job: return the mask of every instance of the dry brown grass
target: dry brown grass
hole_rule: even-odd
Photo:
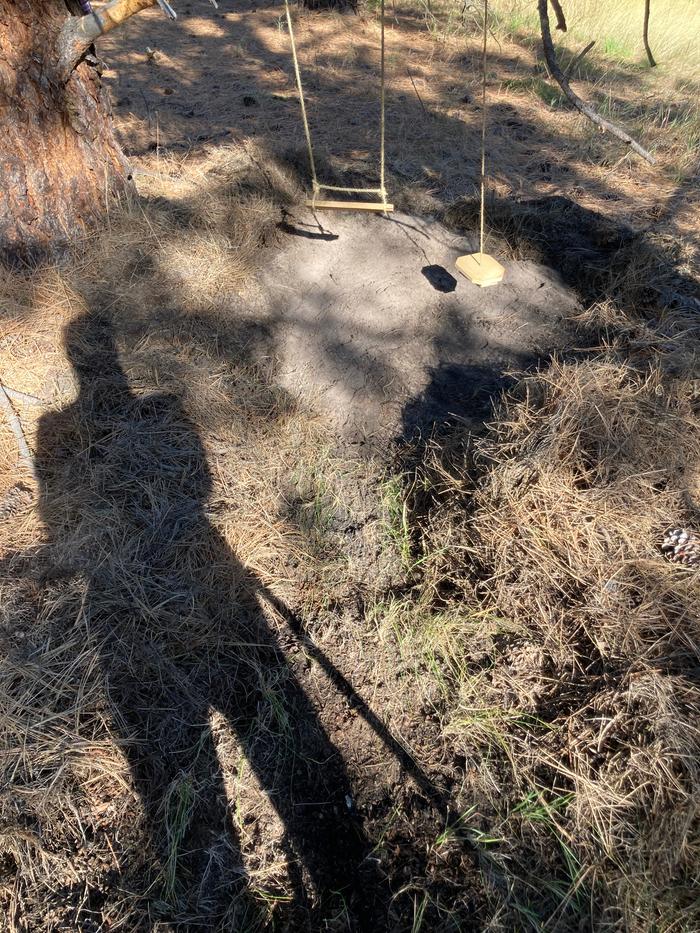
[[[496,928],[694,930],[700,923],[696,871],[700,850],[700,752],[698,664],[700,576],[666,562],[659,550],[665,529],[675,524],[697,527],[700,517],[700,422],[698,418],[696,276],[684,273],[683,259],[652,238],[635,237],[604,254],[611,230],[604,223],[598,233],[599,256],[581,269],[566,262],[568,217],[562,211],[545,217],[539,204],[502,213],[499,229],[520,252],[563,250],[563,270],[600,299],[580,316],[582,349],[518,378],[483,437],[472,440],[457,431],[428,445],[427,460],[409,472],[414,548],[422,574],[418,599],[393,608],[417,658],[438,658],[447,684],[435,701],[451,734],[480,775],[477,784],[491,812],[487,830],[510,879],[507,900],[498,884],[492,894]]]
[[[276,621],[266,618],[255,597],[272,581],[278,597],[313,607],[333,596],[332,531],[323,546],[298,520],[307,503],[327,509],[330,494],[309,487],[313,474],[334,469],[321,421],[275,384],[275,341],[263,322],[227,313],[232,296],[253,292],[256,261],[298,189],[290,172],[252,151],[219,152],[193,172],[171,162],[166,175],[140,178],[141,198],[113,213],[108,230],[83,243],[64,261],[34,270],[2,270],[1,288],[5,318],[0,367],[5,384],[43,399],[40,407],[20,406],[23,425],[37,457],[41,482],[35,498],[6,496],[0,531],[1,769],[0,898],[8,930],[172,929],[171,924],[218,923],[223,930],[264,928],[296,891],[289,856],[290,815],[283,820],[269,801],[285,799],[284,782],[315,770],[310,758],[327,759],[289,665],[278,656]],[[213,821],[221,802],[217,776],[231,801],[252,900],[242,895],[225,837],[204,839],[199,865],[182,848],[186,832]],[[18,467],[14,437],[1,425],[0,493],[32,485]],[[282,714],[289,690],[304,733]],[[139,779],[138,750],[150,746],[150,762]],[[342,774],[329,765],[328,778],[342,788]],[[157,710],[171,708],[181,712],[168,722]],[[175,771],[167,764],[173,749],[180,749]],[[302,764],[288,767],[287,752]]]
[[[368,749],[356,775],[377,818],[375,856],[385,866],[394,848],[403,873],[394,902],[397,929],[454,931],[473,921],[490,930],[697,930],[698,918],[698,575],[663,562],[657,546],[666,526],[698,523],[697,299],[692,251],[676,238],[635,234],[589,216],[589,252],[580,249],[580,218],[562,198],[531,205],[492,203],[488,219],[497,248],[557,266],[585,299],[580,350],[519,379],[488,432],[475,442],[458,431],[435,442],[407,472],[408,495],[393,475],[377,494],[374,463],[345,463],[320,419],[276,385],[274,333],[252,315],[230,318],[229,301],[254,293],[256,265],[286,206],[302,196],[296,174],[249,145],[209,151],[205,159],[152,155],[135,160],[142,198],[112,213],[108,230],[83,244],[69,261],[26,272],[0,271],[0,375],[11,387],[43,398],[45,408],[21,407],[22,420],[34,447],[41,413],[65,414],[38,445],[56,482],[51,511],[20,495],[0,518],[0,767],[0,901],[7,930],[190,928],[216,914],[220,929],[261,929],[286,916],[294,929],[315,928],[297,907],[283,821],[270,802],[280,784],[252,772],[251,738],[236,731],[224,701],[212,714],[192,705],[181,659],[196,657],[198,689],[232,673],[220,659],[251,649],[246,695],[263,697],[251,721],[263,764],[300,747],[279,702],[295,678],[302,679],[350,755]],[[634,73],[580,74],[603,100],[609,80],[622,88],[611,115],[638,122],[663,159],[653,184],[611,142],[592,135],[579,117],[542,100],[544,82],[532,47],[507,41],[493,58],[492,125],[494,187],[498,192],[566,195],[645,225],[672,211],[673,173],[689,171],[696,153],[681,87],[673,114],[654,98],[638,108]],[[399,202],[427,209],[475,183],[478,109],[461,98],[478,93],[477,41],[462,33],[425,35],[417,11],[400,12],[390,31],[390,167]],[[419,708],[425,757],[438,768],[458,760],[463,827],[477,852],[485,895],[476,890],[453,827],[428,839],[386,756],[343,699],[341,716],[318,664],[293,645],[273,612],[230,608],[229,592],[258,593],[266,586],[309,615],[314,633],[344,640],[340,660],[351,678],[363,675],[374,706],[405,735],[407,710]],[[321,147],[335,154],[327,169],[359,178],[374,170],[372,133],[361,139],[346,119],[348,100],[371,129],[376,85],[376,19],[361,20],[302,18],[299,31],[314,83]],[[216,766],[202,769],[185,750],[186,768],[156,777],[164,837],[159,852],[133,764],[134,750],[152,739],[155,759],[164,763],[168,748],[204,745],[180,723],[149,737],[127,711],[159,705],[140,689],[161,678],[158,702],[180,704],[196,722],[207,721],[248,875],[253,904],[234,895],[225,841],[207,837],[193,854],[181,842],[217,796]],[[170,400],[150,434],[112,413],[101,426],[67,359],[63,336],[70,323],[87,319],[112,320],[120,361],[137,408],[162,395]],[[275,106],[274,133],[290,139],[299,119],[288,73],[266,63],[287,50],[274,11],[256,16],[237,64],[241,91],[258,71]],[[155,528],[145,500],[172,506],[196,498],[200,529]],[[148,552],[154,546],[215,605],[207,623]],[[18,481],[14,438],[0,423],[0,497]],[[118,466],[78,458],[107,427]],[[116,477],[131,508],[127,517],[105,509],[102,492]],[[258,651],[261,632],[280,642],[292,660],[268,665]],[[446,215],[450,224],[473,227],[474,205],[462,202]],[[235,581],[220,575],[221,551],[235,555]],[[93,563],[108,577],[109,600],[94,589]],[[346,930],[344,906],[336,904],[323,920]],[[366,540],[349,548],[343,527],[360,528]],[[204,458],[210,467],[197,493],[190,489]],[[145,643],[158,642],[162,665],[145,656]],[[432,888],[414,850],[429,853]],[[252,14],[227,13],[237,30]],[[311,772],[314,755],[307,748],[298,760]],[[154,462],[174,468],[179,487]],[[428,730],[440,721],[447,744]]]
[[[21,410],[32,445],[43,451],[42,476],[53,476],[49,504],[22,501],[1,529],[4,771],[2,893],[11,928],[137,929],[149,912],[156,929],[218,911],[222,928],[265,929],[294,899],[282,821],[270,803],[271,782],[245,763],[251,752],[223,704],[208,722],[255,900],[233,897],[225,910],[214,892],[227,877],[227,849],[219,838],[198,851],[211,867],[205,870],[181,847],[184,836],[214,806],[216,768],[202,774],[195,761],[160,784],[165,847],[157,852],[132,757],[146,735],[127,714],[139,704],[156,705],[136,684],[162,681],[159,702],[183,703],[182,656],[207,657],[198,686],[228,675],[220,660],[259,640],[260,626],[278,634],[274,617],[236,608],[234,637],[222,592],[273,590],[312,617],[364,600],[385,639],[367,652],[382,654],[373,695],[388,717],[405,714],[406,676],[428,722],[441,721],[452,752],[465,760],[462,795],[467,840],[478,850],[485,895],[479,922],[492,929],[695,929],[698,788],[697,574],[666,563],[657,549],[666,526],[698,524],[700,441],[697,418],[695,277],[687,250],[661,237],[638,235],[558,202],[506,206],[494,201],[490,218],[501,249],[557,264],[589,302],[580,320],[582,349],[518,380],[488,432],[474,443],[457,431],[432,443],[403,496],[394,476],[375,500],[374,463],[346,464],[318,418],[275,384],[274,335],[256,318],[226,314],[231,295],[250,292],[259,251],[299,189],[284,168],[225,151],[191,174],[172,162],[165,176],[140,178],[149,197],[112,216],[110,229],[67,262],[27,273],[4,271],[1,288],[7,314],[0,371],[9,385],[45,399],[57,416],[35,432],[38,409]],[[117,404],[100,426],[111,435],[109,464],[72,459],[100,425],[67,357],[62,334],[84,320],[111,320],[135,406],[166,397],[153,437],[137,421],[124,427]],[[290,669],[266,666],[256,646],[250,668],[264,698],[253,727],[268,763],[298,746],[279,708]],[[178,509],[203,451],[212,475],[194,495],[206,515],[206,532],[155,528],[142,496]],[[172,567],[221,605],[209,616],[173,600],[171,577],[143,554],[157,542]],[[415,912],[434,908],[445,930],[458,928],[461,914],[438,901],[416,874],[402,891]],[[369,497],[366,550],[349,549],[341,528],[357,510],[358,487]],[[426,845],[438,876],[457,855],[464,830],[449,828]],[[3,492],[17,480],[14,440],[2,434]],[[129,504],[129,516],[102,508],[101,490],[116,482]],[[191,740],[174,728],[152,740],[155,760],[164,760],[168,743]],[[474,226],[473,205],[462,202],[447,214],[451,224]],[[107,606],[90,569],[94,557],[109,581]],[[221,578],[219,549],[234,557],[235,580]],[[104,612],[123,619],[120,639],[98,621]],[[163,654],[156,673],[143,648],[155,641]],[[178,492],[164,480],[163,463],[183,478]],[[311,667],[318,698],[328,703],[328,688]],[[376,557],[381,547],[402,565],[386,568]],[[579,250],[599,252],[584,269]]]
[[[0,489],[10,509],[0,514],[0,899],[9,930],[174,930],[346,929],[383,911],[410,928],[416,911],[451,933],[471,911],[479,889],[461,842],[438,843],[448,803],[417,762],[449,778],[437,724],[426,728],[417,696],[402,702],[404,668],[367,631],[361,607],[400,578],[375,490],[379,466],[370,456],[349,463],[323,419],[278,385],[276,330],[255,302],[255,268],[299,190],[290,168],[249,149],[218,152],[197,165],[161,160],[161,174],[138,176],[141,197],[112,211],[107,230],[80,244],[72,257],[31,270],[2,270],[1,285],[7,324],[0,352],[0,373],[10,387],[40,397],[42,406],[18,407],[39,467],[39,489],[28,499],[10,432],[0,434]],[[290,610],[302,613],[307,630],[292,627]],[[407,754],[405,734],[416,732],[418,749]],[[349,884],[356,892],[344,902],[336,892]]]
[[[692,180],[698,165],[698,108],[693,76],[665,65],[653,71],[606,53],[601,41],[574,74],[578,91],[639,138],[658,155],[657,168],[647,167],[568,106],[544,69],[536,31],[509,23],[506,8],[519,6],[506,0],[495,11],[489,70],[489,173],[494,190],[510,197],[561,194],[591,208],[642,227],[663,221],[674,234],[695,235],[698,205]],[[245,3],[214,18],[194,6],[174,31],[158,12],[133,18],[126,33],[112,34],[103,46],[117,105],[117,122],[136,161],[150,167],[154,147],[196,153],[202,139],[224,134],[262,139],[270,149],[305,148],[282,7],[263,8]],[[387,165],[392,198],[402,207],[430,210],[475,191],[478,183],[480,60],[478,29],[479,4],[466,7],[450,1],[429,3],[399,2],[387,15]],[[296,11],[296,30],[313,136],[326,175],[350,173],[355,182],[376,182],[378,174],[378,29],[376,4],[361,4],[358,15]],[[564,65],[569,64],[586,40],[560,38]],[[163,54],[152,61],[144,53],[147,44]],[[308,165],[300,161],[304,182],[308,185]]]
[[[2,376],[4,384],[53,404],[69,396],[76,385],[62,345],[62,331],[76,315],[105,311],[115,314],[125,331],[141,331],[138,358],[140,366],[153,365],[144,377],[179,384],[187,372],[187,391],[193,404],[210,419],[216,416],[218,399],[225,396],[221,373],[217,379],[199,363],[178,357],[197,352],[185,333],[177,334],[180,325],[196,332],[200,321],[213,339],[218,314],[229,307],[233,296],[255,291],[254,272],[263,244],[273,242],[285,206],[299,199],[301,193],[293,173],[251,145],[246,148],[220,148],[192,166],[185,160],[159,160],[157,172],[136,171],[139,197],[116,208],[109,219],[107,229],[80,242],[66,261],[26,270],[0,268],[0,299],[3,313]],[[0,429],[7,433],[1,452],[8,457],[2,480],[12,485],[15,450],[5,423]],[[30,406],[22,413],[29,432],[42,409]],[[242,321],[238,339],[245,343],[245,329],[255,328],[251,321]],[[273,360],[265,359],[255,366],[275,365]],[[261,405],[275,404],[268,398]],[[179,342],[173,353],[172,340]]]

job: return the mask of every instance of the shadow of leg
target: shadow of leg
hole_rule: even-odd
[[[111,645],[103,654],[109,666],[105,673],[113,720],[121,732],[121,740],[143,808],[143,816],[150,852],[145,855],[151,884],[148,908],[150,922],[182,922],[185,917],[191,930],[196,919],[207,930],[219,923],[252,925],[257,912],[250,897],[221,771],[208,720],[208,705],[194,679],[189,682],[147,644],[141,644],[125,658]]]
[[[238,570],[249,583],[237,588],[236,604],[239,637],[245,631],[249,645],[240,644],[236,661],[230,655],[218,658],[212,698],[217,708],[225,715],[260,786],[271,802],[282,824],[289,880],[294,889],[293,929],[324,930],[331,917],[343,917],[344,929],[384,930],[382,914],[387,897],[373,861],[367,860],[371,847],[354,807],[351,783],[342,757],[330,740],[288,659],[283,654],[256,601],[242,593],[252,585],[248,574],[239,566]]]

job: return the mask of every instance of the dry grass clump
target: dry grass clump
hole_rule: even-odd
[[[110,728],[109,714],[100,682],[98,657],[93,645],[86,643],[85,622],[80,618],[86,586],[61,580],[40,586],[16,566],[14,584],[6,576],[2,586],[3,615],[0,642],[3,662],[0,666],[3,749],[1,761],[3,776],[0,882],[0,894],[9,929],[53,927],[98,929],[97,918],[91,898],[120,867],[125,854],[136,856],[133,868],[143,867],[147,840],[138,817],[143,815],[129,776],[128,764]],[[124,897],[111,910],[116,930],[133,928],[133,905]],[[78,905],[85,900],[82,922]],[[120,838],[116,850],[109,840]]]
[[[20,319],[26,314],[30,306],[30,284],[27,278],[21,277],[8,268],[0,265],[0,298],[6,319],[6,326],[11,328],[13,320]],[[9,334],[3,333],[3,341],[7,341]]]
[[[176,354],[162,353],[164,332],[172,337],[180,329],[180,346],[191,354],[197,353],[198,339],[193,339],[187,349],[187,328],[215,345],[218,339],[216,315],[226,311],[234,297],[255,292],[254,274],[261,246],[273,239],[286,207],[301,195],[291,170],[250,144],[247,148],[220,148],[194,165],[173,160],[159,166],[162,171],[135,175],[140,193],[111,214],[106,229],[80,242],[67,260],[30,269],[0,268],[0,295],[3,323],[0,378],[11,388],[39,398],[44,403],[58,402],[77,388],[62,345],[62,331],[69,320],[81,313],[103,311],[122,318],[125,330],[141,331],[140,361],[150,356],[150,375],[171,378],[183,381],[184,370]],[[186,386],[201,411],[214,418],[217,408],[212,396],[229,388],[213,378],[200,351],[197,379],[192,366]],[[230,338],[227,352],[263,341],[264,324],[257,328],[246,318]],[[15,486],[14,443],[4,422],[2,451],[9,459],[0,481],[0,497]],[[22,418],[30,434],[41,409],[22,403]],[[237,360],[241,364],[248,354],[242,351]],[[269,365],[270,357],[261,352],[259,356]],[[259,399],[256,404],[269,405],[271,400]],[[242,393],[245,398],[255,397],[255,393]],[[196,318],[189,326],[183,318]],[[231,336],[230,326],[221,330]]]
[[[599,300],[580,316],[581,343],[593,346],[519,377],[482,437],[470,440],[457,431],[432,443],[428,457],[408,473],[416,595],[393,614],[393,622],[410,630],[419,665],[437,668],[446,680],[439,694],[427,690],[453,738],[475,769],[491,836],[494,928],[579,929],[697,929],[700,923],[696,869],[700,855],[700,688],[697,681],[700,638],[700,575],[666,562],[659,548],[667,527],[700,525],[700,421],[698,417],[696,279],[683,267],[683,252],[662,250],[658,241],[623,235],[612,241],[605,225],[595,238],[582,224],[570,242],[587,261],[579,271],[567,250],[562,269],[573,280],[593,274],[580,288],[584,295],[596,289]],[[543,214],[533,218],[530,206],[517,206],[509,220],[512,247],[542,255],[567,245],[569,217],[554,229]]]
[[[86,250],[80,274],[95,298],[108,282],[111,288],[118,282],[118,292],[108,297],[140,305],[178,303],[191,309],[207,310],[224,307],[231,296],[251,288],[260,247],[273,240],[285,208],[301,198],[301,189],[288,167],[251,145],[244,151],[240,147],[220,148],[193,166],[173,159],[160,165],[159,173],[135,172],[140,197],[126,207]]]
[[[443,605],[461,607],[462,625],[457,641],[451,624],[445,636],[463,652],[461,662],[449,662],[458,698],[447,705],[448,731],[485,770],[481,789],[494,807],[492,830],[510,854],[513,917],[525,910],[547,928],[576,928],[591,896],[595,928],[648,928],[656,922],[692,931],[700,923],[694,877],[700,850],[700,750],[698,666],[700,576],[664,562],[659,547],[664,530],[673,523],[698,527],[700,432],[692,378],[651,367],[641,371],[610,351],[576,362],[553,361],[549,367],[522,380],[472,454],[483,478],[472,488],[457,461],[447,462],[439,448],[427,483],[438,505],[423,544],[430,587]]]
[[[658,370],[636,373],[617,360],[600,358],[566,365],[556,360],[546,372],[527,378],[520,388],[523,396],[510,411],[508,421],[496,425],[490,444],[483,443],[479,456],[498,462],[490,471],[489,488],[477,498],[485,544],[492,542],[483,557],[509,595],[508,612],[530,613],[551,631],[570,624],[570,598],[580,601],[582,581],[592,573],[602,574],[595,591],[604,615],[610,592],[633,598],[623,580],[630,561],[657,560],[660,537],[667,526],[691,522],[698,517],[688,497],[689,479],[692,483],[700,452],[700,437],[691,406],[693,386],[690,380],[664,378]],[[579,625],[599,648],[617,646],[622,633],[633,642],[629,616],[617,620],[614,632],[601,626],[595,601],[582,612]],[[546,616],[536,611],[545,591],[552,591]],[[648,602],[642,599],[638,608],[649,635]],[[521,565],[537,575],[539,585],[518,569]],[[668,619],[660,618],[658,638],[667,628]],[[566,509],[553,508],[564,497]],[[656,648],[663,653],[663,641],[655,641]],[[495,530],[486,537],[486,526]]]

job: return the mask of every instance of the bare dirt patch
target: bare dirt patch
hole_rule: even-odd
[[[223,10],[212,19],[183,4],[179,31],[154,11],[105,43],[119,123],[142,195],[67,263],[29,272],[1,270],[0,374],[12,387],[41,397],[41,407],[17,404],[40,468],[34,499],[22,488],[0,516],[0,623],[3,775],[0,898],[10,930],[149,930],[461,930],[656,928],[698,902],[693,874],[697,851],[697,579],[665,564],[654,543],[664,524],[697,522],[697,391],[692,387],[698,294],[685,245],[638,230],[657,221],[692,234],[693,198],[662,173],[650,180],[605,140],[588,135],[579,118],[531,97],[542,81],[533,49],[506,42],[494,58],[493,186],[512,200],[490,203],[491,247],[508,266],[504,286],[482,292],[454,274],[454,257],[475,247],[474,201],[459,202],[439,223],[404,211],[388,219],[323,215],[322,226],[300,207],[306,167],[298,157],[278,158],[302,140],[280,8]],[[420,17],[399,13],[390,31],[390,173],[399,204],[430,209],[475,189],[478,60],[472,40],[426,37]],[[300,16],[300,38],[325,168],[332,176],[363,180],[375,172],[376,19]],[[1,426],[0,494],[17,487],[15,439]],[[513,394],[496,416],[491,401],[505,385]]]
[[[475,424],[489,413],[491,399],[501,389],[507,371],[529,366],[540,357],[566,345],[571,336],[570,320],[579,310],[578,300],[555,271],[528,261],[506,261],[506,278],[501,287],[481,289],[464,279],[455,268],[455,258],[478,247],[476,239],[453,233],[437,222],[398,213],[384,218],[368,218],[354,214],[294,212],[285,218],[281,248],[264,259],[257,281],[262,294],[254,314],[276,329],[280,359],[279,379],[284,386],[312,397],[345,437],[369,435],[381,440],[419,430],[430,433],[434,426],[456,419]]]

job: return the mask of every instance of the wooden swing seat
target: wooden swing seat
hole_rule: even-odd
[[[503,280],[505,273],[504,267],[494,258],[488,254],[477,252],[477,253],[460,256],[456,261],[456,267],[462,274],[475,284],[481,287],[486,287],[498,284]]]
[[[345,200],[321,200],[307,199],[305,203],[307,207],[314,209],[329,210],[355,210],[385,212],[394,212],[394,206],[392,203],[382,202],[372,202]]]
[[[329,210],[355,210],[385,213],[394,211],[394,205],[388,202],[385,181],[385,166],[386,162],[385,139],[385,0],[380,0],[380,105],[379,178],[379,186],[375,188],[346,187],[320,183],[317,174],[310,128],[307,115],[306,104],[302,82],[290,5],[290,0],[285,0],[285,9],[293,62],[311,174],[314,197],[306,200],[306,206],[312,209]],[[377,202],[346,200],[321,199],[317,197],[322,191],[352,195],[375,194],[381,199]]]

